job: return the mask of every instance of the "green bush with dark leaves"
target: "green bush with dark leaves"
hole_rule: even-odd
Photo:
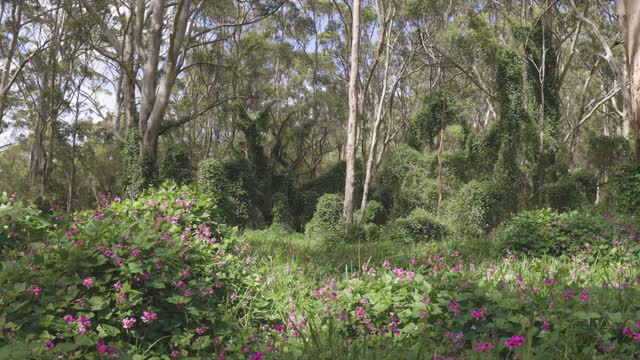
[[[237,157],[223,160],[208,159],[199,163],[198,184],[199,190],[211,198],[214,207],[219,208],[223,222],[230,225],[245,226],[253,224],[256,219],[257,185],[254,167],[248,160],[242,157]]]
[[[316,238],[326,242],[334,242],[339,240],[343,235],[344,224],[343,217],[343,199],[337,194],[326,194],[321,196],[318,200],[313,217],[307,225],[305,233],[307,237]]]
[[[546,205],[554,209],[561,211],[575,210],[585,206],[589,206],[595,202],[597,186],[597,180],[596,176],[584,170],[580,170],[565,175],[555,182],[549,184],[545,184],[544,191]]]
[[[496,230],[496,241],[500,249],[513,251],[535,255],[547,254],[552,255],[568,254],[585,248],[593,257],[602,260],[611,256],[633,258],[640,248],[634,247],[632,252],[619,253],[616,249],[616,244],[623,244],[630,241],[634,244],[637,231],[632,225],[622,227],[607,214],[603,216],[583,211],[575,211],[560,213],[551,209],[535,210],[520,212],[507,223]]]
[[[47,227],[45,232],[37,222],[34,227],[40,235],[35,238],[22,231],[13,234],[26,243],[23,251],[3,252],[0,275],[0,359],[40,359],[61,357],[75,359],[103,359],[107,357],[134,359],[167,359],[178,356],[201,358],[226,349],[227,353],[240,352],[242,334],[234,317],[243,315],[242,299],[252,298],[246,280],[252,271],[252,261],[242,243],[228,238],[226,227],[215,222],[208,197],[195,194],[187,188],[163,188],[133,200],[104,199],[98,210],[77,214],[67,226],[61,228]],[[4,203],[2,208],[5,214],[12,212],[17,223],[31,227],[34,210],[22,211],[20,204]]]
[[[506,185],[498,181],[478,181],[474,180],[464,185],[446,202],[444,212],[447,220],[456,234],[466,236],[481,236],[500,223],[510,215],[511,211],[515,211],[516,205],[513,201],[514,196],[512,187]]]
[[[406,217],[396,219],[387,231],[389,237],[405,243],[420,242],[438,241],[444,238],[447,233],[446,227],[441,223],[430,213],[423,209],[415,209]]]
[[[613,198],[615,210],[621,214],[635,216],[640,216],[640,166],[624,165],[613,168],[610,177],[610,193]]]
[[[194,172],[192,166],[191,155],[188,147],[180,144],[171,144],[167,149],[163,159],[160,164],[160,176],[163,181],[172,181],[178,184],[188,184],[192,182],[194,178]]]

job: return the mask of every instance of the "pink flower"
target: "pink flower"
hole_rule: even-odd
[[[233,300],[237,299],[237,295],[234,291],[234,293],[231,293],[230,298]]]
[[[177,282],[176,286],[181,289],[185,287],[186,285],[187,284],[183,281],[181,280]]]
[[[523,344],[525,339],[522,337],[517,335],[513,335],[510,339],[506,340],[505,343],[510,349],[513,349],[517,347],[521,347]]]
[[[31,290],[34,296],[38,296],[41,291],[41,288],[38,286],[36,286],[31,289],[33,290]]]
[[[45,348],[48,350],[50,350],[55,346],[51,341],[47,341],[46,345],[45,343]]]
[[[447,306],[448,306],[449,310],[453,311],[456,316],[460,313],[460,308],[459,303],[458,303],[455,301],[450,301]]]
[[[77,319],[77,323],[85,327],[89,327],[91,326],[91,322],[87,317],[83,316],[82,316]]]
[[[189,290],[185,290],[184,295],[186,297],[190,297],[192,294],[193,293]]]
[[[66,322],[68,325],[74,322],[75,320],[74,316],[72,315],[65,315],[63,318]]]
[[[486,317],[487,309],[485,308],[479,308],[481,309],[476,309],[471,312],[472,317],[476,320],[478,320],[485,319]]]
[[[204,326],[199,326],[201,327],[196,328],[196,332],[200,335],[204,334],[208,329],[208,328]]]
[[[94,279],[92,278],[88,278],[84,279],[82,284],[88,288],[92,287],[94,283]]]
[[[148,323],[155,321],[158,317],[158,314],[152,311],[144,311],[142,316],[141,317],[143,321],[143,322]]]
[[[545,286],[546,285],[550,285],[553,284],[554,280],[551,278],[546,278],[544,281]]]
[[[106,353],[108,347],[105,343],[104,341],[99,341],[96,346],[97,351],[100,353]]]
[[[140,250],[136,249],[132,251],[131,252],[131,256],[136,257],[138,257],[140,254],[141,253]]]
[[[254,354],[249,358],[252,360],[262,360],[263,356],[262,352],[258,352]]]
[[[489,352],[492,350],[493,346],[492,344],[488,342],[485,342],[481,344],[477,344],[473,346],[474,350],[478,351],[479,352]]]
[[[390,263],[389,262],[385,260],[383,263],[383,267],[387,269],[391,268],[390,267]]]
[[[127,329],[132,328],[135,324],[137,320],[133,317],[129,318],[125,318],[122,320],[123,324],[123,327]]]

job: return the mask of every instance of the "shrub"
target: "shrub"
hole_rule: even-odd
[[[273,207],[272,208],[272,226],[279,226],[285,228],[291,228],[292,224],[292,218],[289,209],[289,203],[287,195],[283,193],[279,192],[274,194],[272,198]]]
[[[338,240],[342,236],[344,223],[343,220],[343,202],[340,196],[336,194],[326,194],[319,197],[313,217],[306,227],[306,236],[324,241],[330,242]]]
[[[345,235],[346,242],[353,243],[357,243],[367,241],[365,225],[362,224],[356,221],[349,227]]]
[[[640,216],[640,166],[621,165],[613,169],[610,179],[610,192],[612,195],[614,202],[615,210],[622,214],[634,216]]]
[[[514,199],[513,189],[497,181],[479,181],[473,180],[462,187],[445,205],[445,214],[455,233],[466,236],[480,236],[504,220],[516,206]]]
[[[64,214],[57,210],[55,205],[50,204],[42,210],[36,204],[26,205],[9,196],[5,192],[0,195],[0,259],[3,259],[7,256],[13,256],[16,251],[25,250],[32,243],[44,238],[47,232],[57,226],[62,226],[66,223]],[[40,202],[39,205],[44,204]]]
[[[412,242],[437,241],[442,239],[446,234],[446,227],[433,217],[430,213],[423,209],[414,209],[407,217],[396,219],[390,228],[390,232],[389,236],[397,240],[408,243]]]
[[[371,223],[378,224],[384,224],[386,220],[386,211],[383,205],[378,201],[372,200],[367,203],[366,207],[364,223],[367,224]],[[361,212],[359,209],[354,216],[355,221],[359,221],[361,216]]]
[[[575,211],[559,213],[551,209],[541,209],[521,212],[516,215],[506,224],[497,230],[496,239],[499,248],[524,252],[536,255],[545,254],[558,255],[568,252],[573,252],[586,246],[587,250],[596,249],[606,250],[617,241],[623,240],[633,233],[632,239],[635,235],[635,231],[631,228],[617,226],[608,216],[602,217],[583,211],[579,212]]]
[[[596,200],[597,192],[598,180],[596,175],[586,170],[579,169],[571,173],[571,177],[575,180],[586,199],[589,204],[593,204]]]
[[[428,168],[428,163],[425,157],[421,153],[407,145],[401,145],[388,151],[373,181],[372,198],[379,200],[392,216],[406,215],[411,209],[405,213],[407,207],[403,202],[402,196],[399,194],[399,190],[406,188],[404,185],[407,177],[411,174],[416,175],[412,178],[419,182],[429,180],[425,175]],[[414,183],[406,189],[409,191],[416,187]]]
[[[171,352],[200,357],[215,351],[214,338],[218,337],[231,347],[233,342],[224,340],[240,335],[234,317],[233,303],[243,301],[247,289],[243,280],[254,271],[242,244],[226,237],[225,227],[209,219],[211,205],[206,197],[196,195],[187,188],[159,189],[134,200],[115,200],[101,204],[100,210],[78,214],[71,225],[49,231],[25,250],[0,266],[0,326],[5,334],[14,334],[12,341],[0,337],[0,353],[11,358],[39,358],[103,359],[108,356],[122,358],[168,358]],[[233,300],[232,293],[240,294],[238,300]],[[240,345],[230,352],[240,352]]]
[[[560,211],[565,211],[577,209],[586,203],[586,198],[576,182],[571,177],[565,177],[554,183],[544,185],[544,194],[547,206]]]
[[[201,162],[198,177],[198,188],[205,194],[212,198],[213,205],[221,211],[221,218],[226,224],[243,226],[256,221],[255,210],[257,187],[253,166],[247,159],[240,157],[222,160],[207,159]]]
[[[160,165],[160,175],[162,180],[168,180],[173,181],[180,185],[192,183],[193,179],[193,173],[190,150],[186,146],[179,144],[171,144],[168,148],[164,157]]]
[[[384,226],[373,223],[367,223],[369,224],[364,224],[365,240],[369,242],[374,242],[378,241],[383,240],[384,230]]]
[[[295,191],[297,199],[294,200],[295,207],[293,212],[296,214],[296,222],[301,230],[310,221],[312,217],[320,197],[325,194],[344,193],[346,170],[346,162],[342,161],[338,161],[335,165],[330,168],[327,172],[301,185]],[[356,178],[354,203],[359,204],[362,197],[363,180],[364,176],[362,162],[357,158],[355,168],[355,180]]]

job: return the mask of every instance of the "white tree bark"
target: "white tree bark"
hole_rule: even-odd
[[[349,88],[349,112],[347,128],[346,153],[346,172],[344,202],[343,207],[346,229],[350,226],[353,220],[354,201],[355,191],[355,173],[356,151],[357,116],[358,108],[358,88],[359,66],[360,22],[360,0],[354,0],[352,8],[351,47],[350,65]]]
[[[636,159],[640,164],[640,57],[638,53],[640,45],[640,1],[636,0],[616,0],[617,11],[619,20],[625,40],[626,50],[626,55],[627,75],[629,79],[629,86],[628,93],[630,105],[628,111],[627,118],[635,123],[636,129]],[[628,132],[629,124],[626,130]]]

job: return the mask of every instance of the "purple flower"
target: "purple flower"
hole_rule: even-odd
[[[506,340],[505,343],[510,349],[513,349],[517,347],[521,347],[523,344],[525,340],[523,337],[517,335],[513,335],[510,339]]]
[[[472,311],[471,314],[474,319],[477,320],[485,319],[486,318],[487,310],[486,308],[480,308]]]
[[[152,311],[144,311],[142,316],[141,317],[143,321],[143,322],[148,323],[155,321],[158,317],[158,314]]]
[[[196,328],[196,332],[200,335],[204,334],[208,329],[208,328],[204,326],[199,326],[201,327]]]
[[[66,322],[68,325],[74,322],[75,320],[74,316],[72,315],[65,315],[63,318]]]
[[[84,279],[82,284],[88,288],[92,287],[94,283],[94,279],[92,278],[88,278]]]
[[[47,341],[46,345],[45,343],[45,348],[48,350],[50,350],[55,346],[51,341]]]
[[[125,318],[122,320],[123,324],[123,327],[127,329],[132,328],[135,324],[137,320],[133,317],[129,318]]]

